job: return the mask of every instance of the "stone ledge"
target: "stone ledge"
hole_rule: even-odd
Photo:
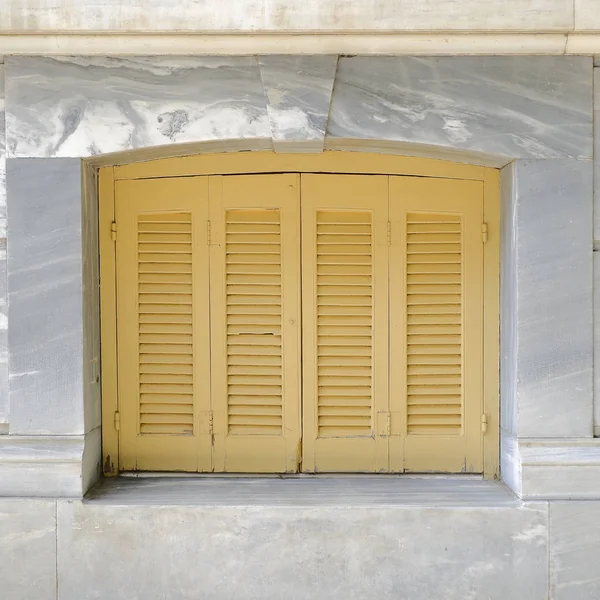
[[[600,499],[600,439],[589,438],[585,439],[519,439],[517,456],[520,462],[521,474],[521,495],[523,499],[538,500],[567,499]]]
[[[23,436],[9,435],[0,437],[0,496],[17,497],[65,497],[80,498],[98,477],[100,457],[100,428],[83,436]]]

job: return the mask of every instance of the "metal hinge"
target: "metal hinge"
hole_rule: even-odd
[[[119,431],[120,429],[120,415],[119,411],[115,411],[114,416],[114,427],[116,431]]]
[[[488,429],[488,418],[487,414],[483,413],[481,417],[481,430],[483,434],[486,434]]]
[[[483,243],[486,243],[488,240],[488,225],[487,223],[483,223],[482,226],[482,239]]]
[[[297,455],[297,464],[300,465],[301,465],[303,459],[302,450],[302,440],[300,439],[298,440]]]
[[[212,410],[208,413],[209,426],[208,424],[209,429],[209,433],[211,436],[214,432],[214,414]]]
[[[377,412],[377,424],[376,422],[377,429],[377,435],[382,436],[389,436],[391,433],[391,412]]]
[[[207,241],[207,245],[210,246],[211,244],[211,222],[207,220],[206,225]]]
[[[114,220],[111,224],[111,238],[113,242],[116,242],[117,236],[117,228],[116,223]]]
[[[390,221],[388,221],[387,224],[387,243],[389,247],[391,244],[391,238],[392,236],[391,232],[392,230]]]

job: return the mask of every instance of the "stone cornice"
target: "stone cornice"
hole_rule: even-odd
[[[285,34],[260,34],[254,33],[224,34],[150,33],[128,34],[97,33],[81,34],[47,33],[4,33],[0,32],[0,55],[216,55],[301,54],[416,55],[427,56],[468,55],[600,55],[600,33],[467,33],[445,32],[423,33],[364,33],[342,32],[333,34],[311,33]]]

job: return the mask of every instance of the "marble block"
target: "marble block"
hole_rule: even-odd
[[[82,276],[82,228],[81,161],[77,159],[7,159],[7,185],[10,217],[8,231],[10,240],[8,262],[9,306],[9,322],[10,432],[23,435],[84,434]]]
[[[77,157],[177,143],[221,139],[270,137],[270,129],[258,65],[254,57],[143,57],[121,58],[99,57],[88,58],[79,56],[54,58],[38,57],[6,57],[7,127],[7,150],[10,157]]]
[[[265,92],[274,151],[293,151],[294,149],[319,152],[323,150],[328,115],[337,63],[337,56],[294,56],[273,55],[258,57],[262,81]]]
[[[191,0],[76,0],[2,0],[3,13],[0,28],[22,33],[69,31],[75,33],[87,33],[125,31],[142,33],[153,32],[205,32],[218,34],[303,32],[316,33],[371,31],[463,31],[573,31],[573,0],[503,0],[497,3],[486,0],[369,0],[266,0],[254,1],[222,0],[215,2]]]
[[[600,66],[593,69],[594,75],[594,143],[595,145],[594,158],[594,239],[600,242]]]
[[[0,498],[0,597],[4,600],[56,600],[56,523],[55,519],[56,503],[51,500],[15,498],[15,499]]]
[[[594,283],[594,371],[594,432],[596,436],[600,437],[600,254],[597,250],[593,255]]]
[[[600,502],[551,502],[549,508],[549,559],[550,599],[555,600],[595,600],[600,597]]]
[[[340,57],[332,99],[327,135],[334,137],[390,140],[474,151],[511,158],[558,158],[567,157],[588,158],[592,157],[592,59],[588,57],[565,57],[537,56],[489,57]]]
[[[367,598],[424,600],[509,599],[545,600],[547,596],[547,511],[545,505],[514,507],[426,508],[419,506],[354,506],[347,504],[332,506],[229,506],[117,505],[61,500],[57,501],[59,599],[64,600],[88,600],[108,597],[112,600],[183,598],[256,600],[285,598],[291,600],[363,600]]]
[[[519,438],[592,437],[593,403],[592,220],[592,161],[562,160],[531,161],[523,160],[514,162],[514,179],[516,243],[516,271],[515,275],[516,305],[514,318],[516,323],[516,359],[515,366],[517,414],[517,430]]]

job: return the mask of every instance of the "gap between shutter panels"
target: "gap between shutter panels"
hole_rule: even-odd
[[[406,223],[407,313],[407,429],[409,434],[425,434],[460,435],[462,427],[463,396],[462,383],[462,224],[460,215],[421,213],[408,213]]]
[[[280,212],[276,210],[250,210],[237,209],[226,211],[226,295],[228,428],[229,434],[262,434],[281,435],[283,421],[282,371],[282,293]]]
[[[370,212],[332,211],[317,211],[316,251],[317,271],[317,331],[318,433],[320,437],[370,436],[372,432],[372,310],[373,305],[372,274],[372,225]]]
[[[194,418],[192,304],[192,218],[190,213],[141,214],[138,218],[137,242],[139,282],[139,410],[140,430],[141,434],[193,434]]]

